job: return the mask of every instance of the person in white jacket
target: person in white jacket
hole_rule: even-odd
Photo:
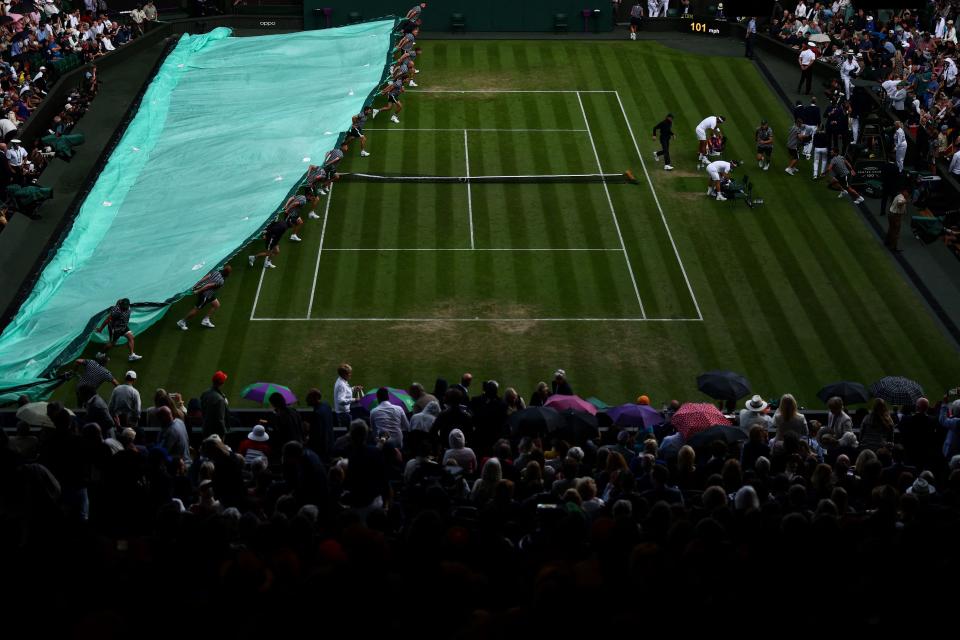
[[[897,168],[902,173],[904,169],[904,162],[907,149],[907,141],[903,126],[901,121],[896,121],[893,139]]]

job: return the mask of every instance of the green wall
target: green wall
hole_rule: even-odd
[[[467,31],[553,31],[555,13],[567,13],[570,31],[583,31],[582,9],[600,9],[599,18],[589,20],[589,28],[608,32],[612,27],[611,2],[605,0],[428,0],[428,7],[423,13],[423,30],[428,31],[449,31],[452,13],[462,13],[465,17]],[[388,15],[404,15],[414,4],[413,0],[304,0],[304,27],[308,29],[323,28],[326,24],[324,16],[318,10],[332,7],[331,26],[340,26],[347,23],[349,14],[354,11],[360,12],[364,21]]]

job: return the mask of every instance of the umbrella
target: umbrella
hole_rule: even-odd
[[[891,404],[898,405],[913,404],[919,398],[924,396],[924,392],[921,386],[917,382],[903,377],[895,376],[887,376],[879,380],[872,385],[870,391],[873,396],[880,398]]]
[[[817,43],[827,43],[831,41],[831,37],[827,34],[824,34],[814,34],[809,36],[809,41]]]
[[[607,411],[608,416],[610,417],[614,424],[620,427],[633,427],[644,428],[651,427],[664,423],[664,418],[660,413],[648,405],[640,405],[632,403],[627,403],[611,409]]]
[[[609,409],[611,405],[609,405],[595,396],[591,396],[586,399],[586,401],[593,405],[598,411],[603,411]]]
[[[385,387],[388,391],[388,402],[403,409],[408,413],[412,413],[415,402],[413,398],[404,390],[390,387]],[[359,404],[369,411],[376,407],[379,404],[376,397],[378,388],[374,388],[360,399]]]
[[[561,430],[565,427],[566,423],[558,411],[549,407],[529,407],[511,414],[509,421],[511,434],[516,437],[539,437],[546,433]]]
[[[716,425],[730,424],[718,408],[708,403],[689,403],[681,406],[672,417],[672,423],[676,429],[686,441],[698,433],[704,431]]]
[[[274,383],[259,382],[248,385],[241,392],[241,397],[269,406],[269,397],[274,393],[280,393],[283,397],[285,402],[288,406],[294,404],[297,400],[296,396],[288,387]]]
[[[17,420],[25,423],[31,426],[53,428],[54,426],[53,422],[47,415],[47,402],[31,402],[19,408],[16,413]]]
[[[599,435],[598,421],[596,416],[580,411],[566,410],[561,413],[564,423],[563,427],[556,431],[554,431],[551,435],[560,437],[572,444],[582,444],[589,440],[596,439]]]
[[[747,440],[747,435],[740,428],[724,425],[715,425],[698,433],[685,443],[696,449],[702,449],[708,447],[712,442],[720,440],[730,443]]]
[[[826,404],[831,397],[840,397],[845,404],[855,404],[867,402],[870,396],[869,391],[861,384],[856,382],[842,381],[826,385],[817,392],[817,397]]]
[[[549,397],[545,405],[553,408],[559,411],[570,409],[576,411],[583,411],[595,416],[598,410],[594,405],[575,395],[566,395],[556,394]]]
[[[741,375],[731,371],[711,371],[700,375],[697,379],[698,390],[713,398],[720,400],[737,400],[751,393],[751,386],[749,381]]]

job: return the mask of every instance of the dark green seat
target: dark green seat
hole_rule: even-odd
[[[557,13],[554,17],[554,28],[555,32],[568,32],[568,18],[567,14],[563,13]]]
[[[453,13],[451,16],[451,20],[450,27],[452,33],[458,31],[465,32],[465,18],[464,14],[460,13]]]

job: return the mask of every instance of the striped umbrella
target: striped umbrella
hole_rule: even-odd
[[[295,395],[288,387],[274,383],[258,382],[249,385],[241,391],[241,397],[263,404],[264,406],[268,406],[270,396],[274,393],[280,393],[288,406],[296,403],[297,399]]]
[[[890,404],[898,405],[913,404],[920,398],[924,396],[924,391],[918,382],[899,376],[887,376],[877,381],[871,386],[870,391],[873,396],[884,400]]]
[[[729,425],[729,422],[718,408],[709,403],[688,403],[681,406],[672,417],[672,423],[676,429],[683,437],[685,441],[697,434],[710,428],[715,425]]]
[[[388,402],[403,409],[408,413],[412,413],[415,402],[413,398],[404,390],[390,387],[385,387],[388,391]],[[378,388],[374,388],[360,399],[359,404],[368,411],[373,409],[379,404],[377,400],[377,394]]]

